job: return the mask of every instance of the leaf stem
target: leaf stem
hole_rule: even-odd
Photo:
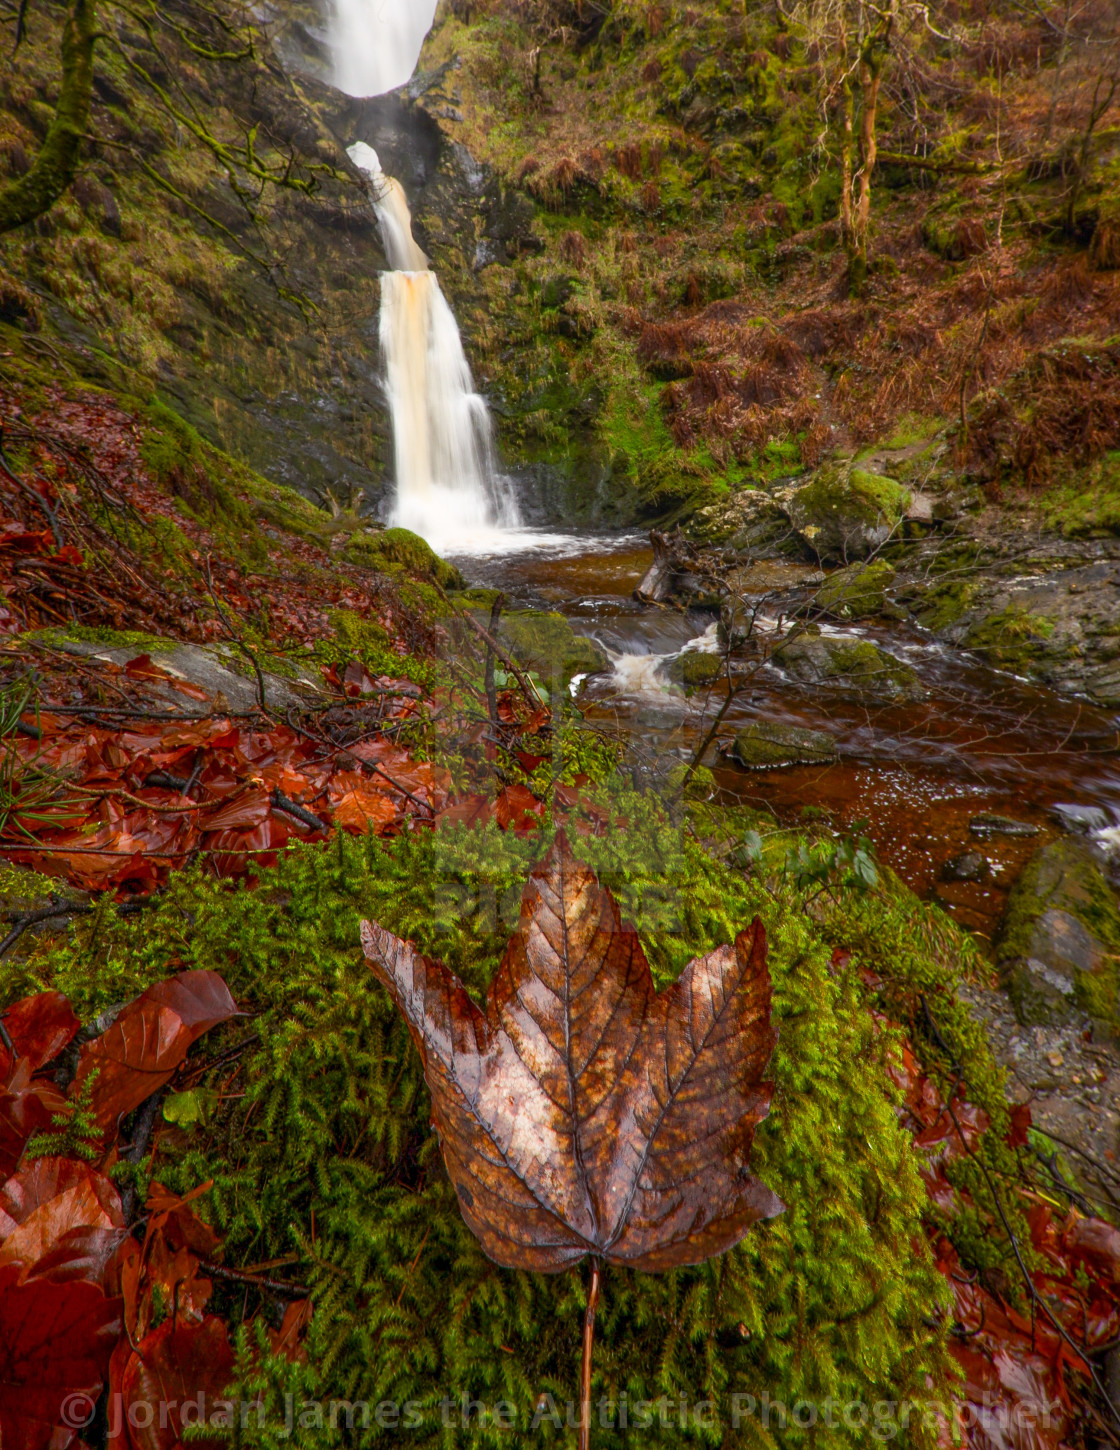
[[[581,1406],[579,1450],[590,1450],[591,1408],[591,1373],[595,1316],[601,1285],[601,1263],[596,1257],[591,1262],[591,1275],[583,1329],[581,1375]]]

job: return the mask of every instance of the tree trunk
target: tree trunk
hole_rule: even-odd
[[[842,240],[847,258],[849,277],[851,278],[856,245],[852,203],[853,166],[853,96],[851,80],[847,67],[847,54],[846,35],[842,30],[841,41],[840,62],[842,69],[842,122],[841,155],[840,222]]]
[[[44,214],[71,184],[77,170],[82,142],[87,131],[93,76],[93,57],[96,38],[96,0],[70,0],[61,43],[63,78],[55,113],[42,146],[29,172],[0,191],[0,233],[14,229]]]

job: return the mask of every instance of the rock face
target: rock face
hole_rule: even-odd
[[[868,618],[881,614],[887,606],[886,591],[895,580],[895,571],[887,561],[877,560],[868,563],[851,565],[830,575],[817,594],[816,601],[821,608],[838,617],[856,619]]]
[[[909,491],[893,479],[848,465],[831,464],[823,467],[806,483],[789,496],[785,509],[802,542],[822,561],[843,563],[866,558],[898,531],[910,501]]]
[[[1038,849],[1012,891],[996,955],[1019,1020],[1027,1025],[1062,1023],[1080,1009],[1114,1029],[1120,1028],[1120,911],[1117,900],[1091,850],[1082,842],[1062,838]]]
[[[874,696],[881,699],[903,701],[920,699],[924,692],[916,672],[869,641],[809,634],[802,634],[783,643],[772,657],[772,663],[792,678],[804,684],[838,687],[857,694]]]
[[[732,747],[734,758],[745,767],[762,769],[801,764],[829,764],[839,759],[835,742],[828,733],[797,727],[756,722],[737,734]]]
[[[608,660],[589,638],[576,635],[568,621],[561,614],[538,611],[527,611],[523,613],[503,617],[499,633],[501,641],[520,664],[536,673],[547,683],[567,684],[574,675],[606,669]]]

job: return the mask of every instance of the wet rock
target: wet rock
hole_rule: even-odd
[[[945,862],[940,873],[943,882],[980,882],[986,880],[990,874],[990,866],[986,857],[975,851],[964,851],[954,856]]]
[[[697,510],[687,522],[688,537],[700,543],[723,545],[729,552],[754,557],[775,557],[792,552],[799,556],[801,552],[799,543],[791,528],[787,515],[775,500],[763,490],[743,488],[723,499]]]
[[[737,734],[732,747],[732,754],[739,763],[749,768],[767,768],[803,764],[831,764],[839,758],[834,738],[827,733],[798,727],[756,722]]]
[[[860,695],[869,695],[891,700],[915,700],[923,697],[924,693],[919,677],[911,667],[895,658],[869,641],[805,633],[782,643],[772,656],[772,663],[792,678],[805,684],[837,686]]]
[[[1035,853],[1013,889],[997,947],[997,959],[1019,1020],[1025,1024],[1059,1024],[1081,1010],[1115,1030],[1120,1027],[1120,911],[1117,900],[1092,852],[1085,844],[1067,838],[1048,843]]]
[[[654,553],[653,562],[634,591],[635,598],[644,603],[679,603],[697,607],[719,607],[723,561],[718,554],[709,552],[679,534],[671,535],[651,529],[650,538]]]
[[[536,672],[545,682],[567,684],[575,674],[591,673],[605,669],[608,663],[606,657],[590,639],[576,634],[565,617],[557,613],[538,611],[527,611],[503,617],[499,633],[500,640],[521,665]]]
[[[1039,835],[1039,828],[1029,823],[993,813],[983,813],[969,820],[969,831],[982,840],[995,836],[1018,837],[1030,837]]]
[[[910,493],[892,478],[845,465],[830,464],[819,469],[809,482],[797,489],[786,501],[786,511],[801,540],[823,562],[841,562],[865,558],[898,532],[910,500]]]
[[[677,655],[669,664],[666,671],[670,679],[688,689],[698,688],[713,683],[721,674],[723,667],[723,659],[716,653],[694,650],[690,650]]]
[[[1088,834],[1109,828],[1113,823],[1107,812],[1102,807],[1059,803],[1051,807],[1051,813],[1058,819],[1066,831]]]
[[[895,580],[895,571],[886,561],[878,560],[869,563],[852,565],[832,573],[818,591],[816,601],[821,608],[838,617],[856,619],[872,617],[881,614],[887,606],[886,591]]]

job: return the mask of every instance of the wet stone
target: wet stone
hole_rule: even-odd
[[[941,879],[946,882],[980,882],[986,880],[990,874],[990,866],[986,857],[977,851],[964,851],[954,856],[945,862],[941,871]]]
[[[838,759],[836,743],[830,734],[803,728],[758,722],[751,725],[736,735],[732,748],[733,757],[744,767],[759,769],[805,764],[830,764]]]
[[[983,813],[971,819],[969,823],[969,831],[980,839],[986,839],[994,836],[1017,837],[1031,837],[1039,835],[1039,828],[1032,824],[997,814]]]

